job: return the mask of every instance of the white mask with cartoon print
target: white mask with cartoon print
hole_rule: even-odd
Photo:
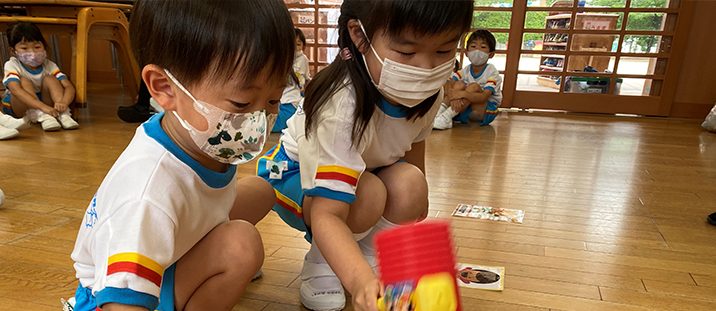
[[[168,76],[183,92],[193,100],[193,108],[206,119],[208,126],[207,131],[200,131],[179,116],[176,111],[172,111],[182,125],[186,129],[197,146],[211,158],[222,163],[235,165],[250,161],[262,152],[266,139],[267,134],[270,129],[268,120],[275,120],[275,116],[268,114],[264,109],[249,113],[230,113],[210,104],[198,100],[191,95],[184,87],[169,71],[164,69]]]

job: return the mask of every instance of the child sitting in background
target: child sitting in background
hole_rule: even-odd
[[[296,37],[296,49],[294,62],[293,67],[295,73],[299,81],[299,86],[301,92],[301,96],[303,96],[303,90],[308,80],[310,80],[309,60],[303,52],[305,49],[306,44],[306,40],[305,36],[302,31],[298,28],[294,28],[295,33]]]
[[[481,126],[490,124],[495,118],[502,100],[501,87],[502,80],[497,69],[491,64],[486,63],[490,58],[494,57],[496,46],[496,41],[494,37],[488,30],[480,29],[470,34],[466,40],[467,54],[471,64],[454,74],[451,81],[447,83],[449,105],[444,104],[435,119],[433,129],[451,129],[455,120],[465,123],[469,121],[479,121]]]
[[[280,132],[287,127],[286,121],[296,112],[299,103],[303,97],[303,90],[309,78],[309,61],[307,57],[303,52],[305,48],[306,39],[302,31],[298,28],[294,28],[296,38],[295,53],[293,68],[295,76],[290,76],[288,80],[281,99],[281,103],[278,116],[275,124],[271,132],[276,133]]]
[[[55,131],[61,128],[68,129],[77,129],[80,125],[71,118],[69,106],[75,98],[75,89],[64,73],[60,71],[58,66],[47,58],[45,39],[37,26],[29,22],[17,22],[9,25],[7,32],[11,57],[4,65],[4,75],[3,83],[7,91],[2,101],[2,113],[11,117],[23,118],[25,124],[29,121],[40,122],[44,131]],[[5,117],[5,122],[12,122]],[[9,127],[3,123],[2,126]]]

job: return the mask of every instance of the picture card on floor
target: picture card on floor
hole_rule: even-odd
[[[452,215],[452,216],[473,218],[518,223],[522,223],[524,216],[524,210],[507,209],[483,206],[460,204],[456,208]]]
[[[493,267],[459,263],[458,266],[457,281],[458,285],[462,287],[482,289],[489,290],[502,291],[504,287],[504,267]]]

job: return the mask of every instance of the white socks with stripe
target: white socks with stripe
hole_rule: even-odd
[[[397,225],[389,221],[383,217],[381,217],[374,227],[370,230],[368,232],[362,239],[358,240],[359,247],[361,251],[364,256],[369,262],[374,269],[376,265],[375,258],[375,247],[373,241],[374,236],[379,232],[383,230],[391,228],[397,226]]]

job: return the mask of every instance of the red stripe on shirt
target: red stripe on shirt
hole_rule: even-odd
[[[317,173],[316,174],[316,179],[329,180],[335,180],[342,181],[356,187],[358,179],[352,176],[336,172],[319,172]]]
[[[152,270],[137,263],[133,262],[121,261],[123,262],[116,262],[109,265],[107,269],[107,276],[111,275],[115,273],[124,272],[132,273],[138,276],[148,280],[160,287],[162,279],[162,277],[160,274]]]

